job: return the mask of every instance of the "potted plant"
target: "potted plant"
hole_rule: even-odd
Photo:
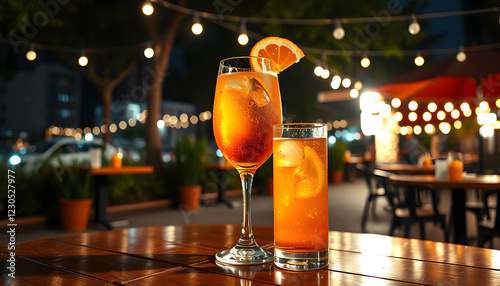
[[[178,189],[180,206],[188,210],[195,210],[199,208],[200,201],[202,190],[202,181],[205,175],[205,164],[207,145],[206,138],[194,139],[186,135],[186,136],[177,137],[174,153],[176,160],[175,166],[178,174],[179,184]]]
[[[328,166],[331,174],[332,184],[339,184],[343,181],[345,166],[345,154],[347,149],[345,145],[340,138],[332,147],[329,148],[328,153]]]
[[[62,195],[59,201],[62,227],[65,231],[74,232],[86,230],[88,224],[92,202],[91,194],[92,192],[91,171],[83,169],[75,160],[71,165],[65,166],[59,159],[59,166],[54,168],[54,172],[57,183],[58,182]]]

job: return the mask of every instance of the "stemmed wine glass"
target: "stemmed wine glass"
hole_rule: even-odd
[[[252,231],[251,218],[251,188],[255,171],[272,155],[273,133],[273,124],[282,124],[282,115],[281,100],[275,63],[270,59],[258,57],[237,57],[221,60],[219,68],[214,102],[213,117],[213,125],[215,138],[219,148],[229,162],[238,170],[242,182],[243,198],[243,220],[241,234],[237,243],[233,248],[222,251],[216,254],[216,259],[223,263],[240,265],[259,264],[273,261],[273,253],[259,247],[255,241]]]

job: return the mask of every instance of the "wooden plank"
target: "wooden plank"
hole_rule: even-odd
[[[47,266],[18,257],[16,257],[15,264],[15,270],[14,277],[7,276],[12,272],[7,268],[10,263],[6,262],[10,255],[6,253],[0,252],[0,259],[1,263],[0,276],[2,281],[1,285],[80,285],[89,286],[105,284],[105,281],[100,280],[67,271]]]
[[[270,285],[270,284],[248,279],[223,275],[214,275],[214,273],[206,272],[191,268],[182,268],[180,270],[162,273],[148,277],[124,283],[126,285],[218,285],[233,286],[250,285],[254,286],[265,285]]]
[[[428,285],[497,285],[500,280],[500,271],[496,271],[475,267],[457,265],[440,262],[433,262],[385,256],[381,255],[342,251],[333,250],[329,252],[330,257],[329,270],[360,275],[375,277],[397,281]]]
[[[496,270],[500,270],[500,252],[496,250],[478,247],[416,239],[409,239],[375,234],[353,233],[330,231],[329,240],[329,248],[332,250],[339,250],[350,251],[373,255],[397,257],[408,259],[425,261],[438,262]]]
[[[64,270],[106,281],[119,283],[151,275],[179,267],[176,265],[136,257],[92,248],[48,239],[42,239],[33,241],[20,243],[16,245],[16,255],[20,258],[24,258]]]

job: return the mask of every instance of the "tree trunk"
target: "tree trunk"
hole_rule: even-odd
[[[153,165],[157,174],[159,174],[161,170],[162,166],[162,144],[161,139],[157,125],[157,123],[160,118],[160,109],[161,105],[162,93],[163,78],[160,80],[153,80],[152,89],[149,90],[147,97],[147,110],[148,108],[146,123],[146,141],[147,155],[146,159],[148,164]]]
[[[112,95],[114,87],[114,85],[109,83],[110,82],[107,82],[100,86],[99,85],[99,90],[101,94],[101,96],[103,107],[103,117],[101,121],[101,125],[105,125],[108,127],[112,122],[111,103],[112,105]],[[103,148],[105,148],[107,144],[111,142],[111,134],[108,129],[107,132],[103,132]]]
[[[146,125],[146,133],[147,163],[153,166],[156,174],[161,174],[162,168],[162,144],[158,128],[157,123],[161,116],[160,111],[162,99],[163,85],[166,75],[166,71],[169,65],[170,54],[174,45],[175,40],[179,26],[185,16],[183,13],[177,13],[169,22],[166,32],[163,37],[154,47],[155,55],[153,58],[150,71],[151,78],[149,80],[150,84],[150,88],[147,95],[147,107],[148,111]],[[185,6],[185,1],[179,1],[179,5]]]

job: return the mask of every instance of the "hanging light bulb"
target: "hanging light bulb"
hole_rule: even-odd
[[[193,34],[198,35],[200,35],[203,31],[203,27],[200,22],[199,13],[195,13],[193,17],[193,22],[194,22],[192,26],[192,30]]]
[[[34,61],[36,59],[37,55],[33,46],[34,45],[30,45],[30,49],[29,50],[26,54],[26,58],[30,61]]]
[[[351,80],[348,78],[344,78],[342,81],[342,85],[345,89],[346,88],[350,87],[351,83]]]
[[[417,101],[413,100],[409,102],[408,105],[408,109],[412,111],[414,111],[418,109],[418,105]]]
[[[418,51],[417,50],[416,56],[414,60],[415,65],[420,66],[422,66],[423,65],[425,61],[423,57],[422,57],[420,52]]]
[[[88,63],[88,57],[87,59],[86,54],[84,50],[82,50],[81,55],[78,60],[78,64],[83,67],[87,65]]]
[[[335,39],[340,40],[344,38],[345,34],[345,32],[343,28],[342,27],[340,19],[334,19],[333,22],[334,28],[333,35]]]
[[[399,108],[401,105],[401,100],[398,98],[393,98],[391,101],[391,105],[395,108]]]
[[[154,51],[150,44],[148,44],[148,46],[144,51],[144,56],[147,58],[152,58],[154,55]]]
[[[461,45],[459,48],[459,52],[457,53],[456,58],[458,62],[464,62],[466,59],[466,55],[464,51],[464,49]]]
[[[367,57],[367,53],[365,52],[363,53],[363,57],[360,62],[360,63],[363,68],[365,68],[369,67],[371,62],[370,63],[370,59]]]
[[[342,81],[340,76],[338,75],[336,75],[332,77],[331,85],[332,89],[338,89],[340,87],[341,81]]]
[[[326,79],[330,76],[330,72],[328,67],[326,68],[324,68],[321,74],[321,78]]]
[[[354,88],[359,91],[361,90],[363,86],[361,82],[360,81],[356,81],[354,84]]]
[[[151,0],[145,0],[145,1],[142,7],[142,11],[144,15],[149,16],[153,14],[154,10],[154,9],[150,1]]]
[[[314,70],[314,74],[319,77],[320,77],[323,71],[323,66],[322,68],[321,62],[318,62],[318,63]]]
[[[240,34],[238,38],[238,43],[241,45],[245,45],[248,43],[249,39],[247,35],[246,24],[246,20],[244,17],[242,20],[241,18],[240,30]]]
[[[351,94],[349,95],[353,98],[357,98],[359,94],[359,91],[356,89],[351,89],[349,94]]]
[[[411,14],[410,17],[410,23],[408,27],[408,30],[410,34],[415,35],[419,33],[420,31],[420,26],[417,21],[415,14]]]

